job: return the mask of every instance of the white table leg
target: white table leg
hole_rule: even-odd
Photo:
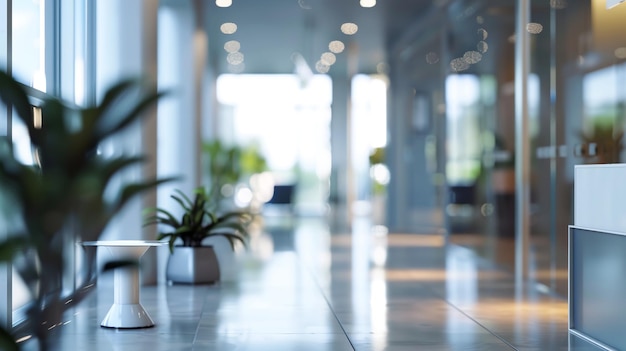
[[[144,328],[154,326],[154,323],[143,307],[140,302],[140,292],[139,271],[137,267],[121,267],[114,270],[114,302],[107,314],[101,323],[101,326],[113,328]]]

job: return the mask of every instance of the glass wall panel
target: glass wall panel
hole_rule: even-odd
[[[575,164],[596,163],[614,163],[623,161],[624,102],[626,98],[626,90],[623,86],[626,39],[621,33],[626,32],[626,5],[619,5],[608,9],[605,0],[589,0],[585,1],[552,1],[549,5],[540,1],[533,2],[532,21],[541,25],[544,31],[532,37],[532,70],[539,80],[540,99],[538,103],[538,129],[533,139],[532,180],[531,201],[532,205],[531,244],[537,278],[541,284],[563,296],[567,296],[567,225],[573,223],[573,172]]]
[[[446,175],[447,188],[445,214],[450,242],[469,247],[499,266],[513,270],[515,246],[515,140],[514,69],[515,1],[485,1],[455,2],[450,6],[446,19],[451,29],[443,53],[447,70],[445,95],[447,124],[445,138],[447,160]]]
[[[530,258],[529,263],[531,267],[530,274],[543,286],[549,289],[553,287],[553,279],[555,272],[555,216],[556,190],[554,181],[556,140],[555,135],[556,121],[553,112],[553,98],[557,96],[551,78],[553,63],[553,34],[552,30],[554,9],[548,2],[533,1],[531,8],[531,23],[526,25],[530,41],[530,63],[531,79],[528,83],[529,109],[529,132],[531,139],[531,178],[530,201],[531,210],[530,219]],[[564,228],[564,236],[568,228]]]
[[[389,181],[389,172],[384,162],[384,152],[387,141],[386,115],[387,77],[380,75],[371,75],[359,74],[352,78],[351,97],[351,145],[350,149],[352,153],[353,173],[356,194],[355,197],[358,205],[355,209],[357,215],[368,213],[371,217],[373,224],[381,226],[384,222],[384,214],[386,191],[386,186]]]
[[[83,0],[61,0],[53,4],[61,11],[51,11],[52,2],[43,0],[12,1],[11,21],[12,53],[11,57],[13,76],[26,85],[46,93],[46,87],[52,87],[48,94],[58,94],[68,103],[82,103],[84,93],[81,89],[84,85],[76,84],[75,73],[83,69],[82,61],[85,51],[85,47],[76,43],[85,44],[84,35],[86,8]],[[1,128],[5,128],[10,136],[15,157],[24,164],[36,165],[35,153],[30,144],[27,128],[24,122],[14,114],[9,123],[3,123]],[[12,276],[12,295],[13,323],[19,323],[24,316],[23,309],[33,298],[16,270]],[[73,265],[76,246],[73,233],[68,231],[65,244],[67,265],[61,286],[56,287],[66,294],[71,293],[75,287],[75,270]],[[53,38],[49,31],[60,30],[58,51],[51,45],[46,45],[46,37]],[[35,110],[35,120],[28,122],[45,128],[45,117]],[[33,104],[38,104],[45,95],[29,89]],[[32,265],[33,257],[17,257],[15,267],[22,264]],[[60,71],[60,75],[46,75],[46,68]]]

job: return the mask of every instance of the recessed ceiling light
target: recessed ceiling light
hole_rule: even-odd
[[[488,49],[488,44],[484,41],[479,41],[477,45],[477,50],[481,53],[486,53]]]
[[[298,3],[301,8],[307,10],[311,10],[312,8],[312,6],[307,2],[309,1],[302,0],[298,0]]]
[[[537,23],[528,23],[526,27],[527,31],[532,34],[538,34],[542,32],[543,28],[543,27],[541,24]]]
[[[335,41],[331,41],[328,46],[330,51],[336,54],[343,52],[343,51],[345,48],[345,46],[343,42],[336,40]]]
[[[330,67],[330,66],[318,60],[315,66],[316,70],[320,73],[326,73],[329,71]]]
[[[333,53],[329,52],[322,53],[320,61],[330,66],[331,65],[333,65],[336,61],[336,57]]]
[[[434,64],[438,62],[439,61],[439,57],[437,53],[433,52],[429,52],[426,56],[426,62],[429,64]]]
[[[352,23],[345,23],[341,25],[341,30],[344,34],[348,35],[352,35],[354,34],[358,31],[358,27],[356,24]]]
[[[368,8],[374,7],[376,4],[376,0],[360,0],[360,3],[361,7]]]
[[[377,73],[382,74],[388,74],[389,70],[389,68],[387,64],[383,62],[381,62],[376,65],[376,69]]]
[[[550,6],[555,9],[565,9],[567,6],[567,0],[550,0]]]
[[[620,47],[616,49],[615,48],[614,53],[615,57],[622,59],[626,58],[626,47]]]
[[[237,30],[237,26],[235,23],[229,22],[225,22],[227,23],[223,23],[220,27],[221,32],[225,34],[232,34],[236,32]]]
[[[216,6],[221,7],[228,7],[232,5],[232,0],[216,0]]]
[[[450,63],[450,65],[453,71],[458,72],[466,70],[469,68],[470,64],[466,62],[463,58],[454,58]]]
[[[229,72],[234,73],[242,73],[245,69],[245,64],[243,63],[242,63],[234,65],[235,64],[229,64],[228,67]]]
[[[227,61],[229,64],[236,65],[241,64],[244,60],[244,55],[240,52],[232,52],[234,53],[229,53],[227,57]]]
[[[470,64],[475,64],[481,61],[482,59],[482,54],[476,51],[467,51],[463,56],[463,60]]]
[[[224,44],[224,48],[227,52],[231,53],[239,51],[241,46],[239,41],[234,40],[230,40],[232,41],[229,41]]]
[[[477,30],[477,33],[479,37],[479,40],[486,40],[488,37],[488,32],[483,28],[481,28]]]

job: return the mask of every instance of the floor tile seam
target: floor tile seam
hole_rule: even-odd
[[[455,310],[463,315],[489,333],[501,341],[514,350],[518,351],[520,350],[502,336],[492,330],[459,307],[444,297],[440,295],[438,295],[444,302]]]
[[[201,312],[199,316],[195,331],[193,334],[192,347],[195,345],[198,340],[198,337],[201,330],[203,328],[202,321],[204,317],[207,312],[206,309],[208,299],[209,301],[210,295],[207,289],[207,293],[204,299],[203,299]]]
[[[449,250],[449,247],[454,247],[468,250],[476,257],[474,257],[480,264],[477,270],[479,274],[483,273],[488,274],[493,272],[503,274],[503,277],[491,281],[501,284],[509,284],[516,285],[516,280],[514,274],[509,268],[491,261],[488,259],[480,255],[475,249],[461,245],[456,243],[448,242],[444,248],[444,250]],[[551,298],[559,299],[567,302],[567,296],[560,295],[553,291],[547,292],[539,291],[538,287],[539,281],[531,278],[525,278],[523,281],[524,286],[530,287],[533,291]]]
[[[275,331],[264,331],[244,330],[239,331],[232,331],[220,332],[219,335],[230,336],[243,335],[241,334],[250,335],[322,335],[333,336],[344,335],[344,332],[301,332],[293,331],[295,332]]]
[[[440,292],[434,290],[432,291],[440,297],[444,302],[469,319],[485,330],[492,335],[510,347],[515,350],[520,350],[512,344],[502,336],[487,327],[461,308],[443,296],[442,296]],[[467,249],[471,251],[480,262],[484,265],[478,271],[485,272],[491,272],[493,271],[506,273],[510,275],[510,272],[508,272],[501,267],[493,264],[479,255],[475,250],[453,243],[448,242],[444,248],[444,252],[445,251],[449,250],[449,247],[459,247]]]
[[[356,350],[354,344],[349,335],[347,331],[333,307],[328,297],[324,292],[316,276],[309,266],[304,264],[301,259],[300,254],[296,252],[296,259],[297,263],[302,269],[302,270],[307,272],[313,281],[317,289],[325,301],[334,318],[338,324],[340,328],[342,333],[345,337],[353,351]]]

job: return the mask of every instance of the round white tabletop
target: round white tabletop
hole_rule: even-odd
[[[165,244],[168,242],[153,240],[99,240],[97,241],[88,241],[80,242],[81,245],[86,246],[119,246],[130,247],[128,246],[134,247],[136,246],[141,247],[160,246]]]

